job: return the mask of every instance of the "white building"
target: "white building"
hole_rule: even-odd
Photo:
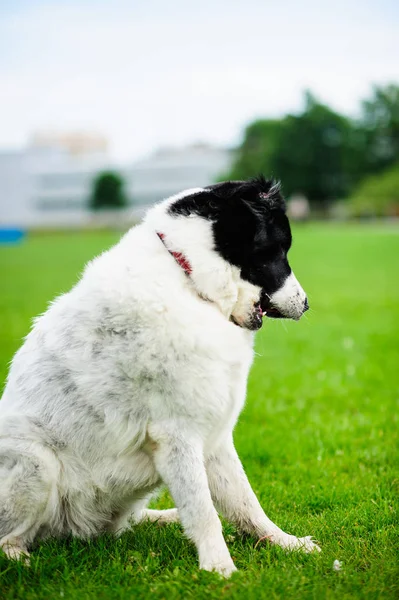
[[[215,182],[216,179],[229,171],[232,165],[233,151],[202,144],[196,144],[181,148],[164,148],[147,158],[136,163],[124,170],[123,174],[128,184],[128,192],[135,205],[148,205],[168,196],[189,188],[205,186]]]
[[[37,227],[53,226],[58,227],[83,226],[90,223],[94,217],[88,208],[94,178],[100,171],[109,170],[120,172],[126,184],[125,192],[130,202],[129,214],[140,214],[144,207],[187,188],[207,185],[230,169],[233,156],[231,151],[202,144],[198,144],[182,148],[166,148],[145,159],[131,165],[116,164],[109,159],[104,141],[100,136],[40,136],[35,138],[34,143],[22,152],[0,152],[0,226]]]

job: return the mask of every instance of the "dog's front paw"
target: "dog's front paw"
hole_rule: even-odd
[[[200,568],[204,570],[209,571],[216,572],[225,578],[229,578],[233,572],[238,571],[234,564],[231,558],[222,562],[211,562],[205,561],[200,564]]]
[[[299,550],[306,553],[317,552],[321,552],[320,547],[313,541],[311,536],[301,537],[303,538],[298,538],[295,536],[284,533],[284,534],[273,535],[268,538],[271,543],[278,545],[283,548],[289,551],[294,551]]]
[[[321,552],[321,548],[313,541],[312,536],[307,536],[300,538],[295,538],[295,542],[292,548],[288,549],[296,550],[300,550],[306,553],[317,552]]]
[[[19,561],[26,566],[30,566],[30,558],[29,553],[24,546],[16,543],[9,542],[5,542],[1,547],[6,556],[11,560]]]
[[[230,577],[233,572],[237,570],[234,564],[224,540],[221,536],[217,537],[208,536],[199,547],[199,561],[200,569],[215,572],[226,578]]]

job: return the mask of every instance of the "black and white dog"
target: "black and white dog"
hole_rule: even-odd
[[[129,231],[117,245],[90,262],[74,289],[56,299],[44,315],[40,316],[13,360],[0,409],[0,545],[9,557],[25,556],[32,540],[69,534],[85,538],[109,531],[119,534],[131,524],[147,519],[164,523],[179,520],[198,550],[200,567],[228,576],[236,569],[225,544],[217,510],[240,529],[288,549],[319,550],[310,537],[297,538],[282,531],[265,514],[251,488],[234,447],[232,432],[245,400],[247,376],[253,359],[253,340],[265,317],[283,317],[298,320],[308,307],[306,296],[291,270],[286,257],[291,244],[291,232],[278,185],[260,178],[222,183],[204,188],[192,189],[165,200],[150,210],[143,223]],[[165,511],[147,510],[148,500],[162,484],[168,487],[178,508]]]

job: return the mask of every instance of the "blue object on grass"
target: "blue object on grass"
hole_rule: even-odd
[[[0,244],[17,244],[21,242],[24,238],[26,234],[26,231],[16,228],[0,228]]]

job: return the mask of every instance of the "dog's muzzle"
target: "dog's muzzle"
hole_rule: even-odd
[[[261,303],[260,301],[263,316],[276,319],[285,319],[289,318],[297,320],[310,308],[307,297],[299,301],[299,306],[297,306],[297,302],[295,302],[295,314],[293,314],[290,304],[289,303],[287,307],[287,311],[273,303],[273,299],[264,292],[262,292],[261,297]]]

